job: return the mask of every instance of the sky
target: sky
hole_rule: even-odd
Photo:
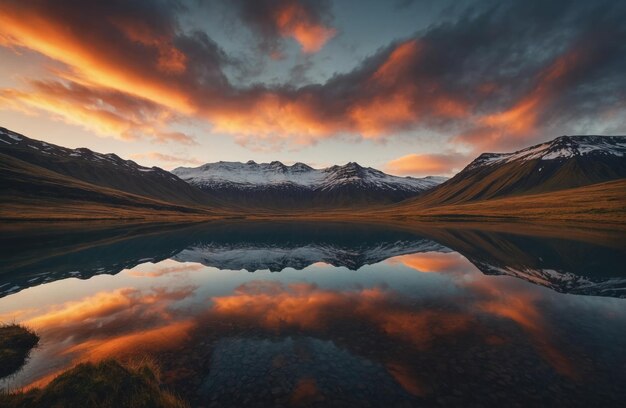
[[[0,0],[0,125],[27,136],[68,147],[86,147],[102,153],[114,153],[144,165],[169,169],[218,161],[303,162],[317,168],[353,161],[399,175],[453,175],[482,152],[512,151],[562,135],[587,134],[626,135],[626,1],[526,0],[522,1],[314,0],[141,0]]]

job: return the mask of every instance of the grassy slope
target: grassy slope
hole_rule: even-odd
[[[430,207],[428,203],[418,202],[402,203],[375,211],[371,215],[377,217],[404,218],[474,219],[529,220],[576,221],[626,224],[626,179],[614,181],[547,193],[525,195],[457,204]]]
[[[154,364],[143,362],[132,364],[122,364],[114,360],[106,360],[98,363],[82,363],[60,375],[45,387],[41,389],[34,389],[27,392],[18,392],[0,395],[0,405],[4,407],[91,407],[106,408],[129,407],[182,408],[189,405],[176,396],[161,388],[158,370]]]
[[[177,205],[124,192],[109,188],[96,186],[43,168],[0,153],[0,171],[2,175],[0,182],[0,219],[9,220],[28,220],[115,219],[138,219],[171,220],[200,218],[207,219],[215,216],[216,212],[206,208]],[[223,210],[220,215],[225,215]]]
[[[484,166],[463,171],[441,185],[410,201],[427,205],[431,207],[495,199],[508,197],[547,193],[590,185],[603,182],[621,179],[626,175],[626,170],[624,162],[621,158],[606,158],[603,162],[597,161],[590,162],[575,158],[564,163],[535,160],[507,163],[495,166]]]

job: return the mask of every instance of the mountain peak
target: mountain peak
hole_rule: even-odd
[[[293,169],[297,171],[310,171],[314,170],[313,168],[309,166],[304,163],[300,162],[296,162],[290,167]]]
[[[607,156],[626,157],[626,136],[615,136],[581,135],[572,136],[564,135],[549,141],[510,153],[483,153],[469,165],[466,169],[470,170],[478,167],[523,160],[521,161],[536,160],[566,160],[574,157],[589,156]]]
[[[343,166],[341,167],[348,169],[363,169],[363,167],[356,162],[349,162]]]

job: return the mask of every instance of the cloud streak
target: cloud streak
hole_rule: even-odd
[[[71,81],[29,81],[29,90],[0,89],[0,107],[22,111],[26,113],[35,113],[39,111],[46,111],[68,123],[82,126],[103,136],[112,136],[122,140],[131,141],[146,138],[158,143],[171,142],[186,145],[197,144],[191,135],[166,129],[180,118],[178,114],[162,106],[141,98],[138,98],[110,88],[87,86]]]

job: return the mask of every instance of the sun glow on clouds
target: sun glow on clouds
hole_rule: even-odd
[[[445,153],[441,154],[411,154],[392,160],[385,165],[385,170],[391,174],[419,176],[438,175],[452,175],[458,171],[471,161],[471,158],[467,155],[456,153]]]
[[[312,21],[309,15],[302,5],[295,1],[291,1],[284,4],[275,11],[275,23],[282,35],[288,37],[293,37],[301,46],[304,53],[314,53],[319,51],[329,39],[335,36],[336,30],[316,22]]]
[[[31,91],[23,91],[8,89],[0,90],[0,106],[35,115],[39,111],[48,112],[67,123],[78,125],[104,136],[112,136],[122,140],[132,141],[144,138],[160,143],[173,142],[188,145],[196,143],[192,137],[181,132],[167,130],[168,125],[176,120],[176,115],[163,107],[146,100],[136,98],[112,89],[87,87],[74,82],[40,81],[30,81]]]
[[[613,101],[623,89],[622,82],[616,83],[615,67],[623,66],[623,50],[618,46],[624,34],[621,25],[602,24],[605,35],[584,31],[590,26],[580,10],[574,15],[586,24],[572,25],[569,13],[555,24],[543,27],[540,19],[532,19],[533,33],[561,29],[564,39],[558,47],[546,47],[546,58],[539,58],[535,50],[543,44],[520,37],[506,11],[497,16],[479,8],[479,18],[460,19],[453,24],[433,24],[420,33],[400,40],[394,38],[360,62],[351,71],[333,74],[327,82],[313,85],[259,83],[252,86],[240,86],[225,74],[232,69],[251,69],[236,58],[237,50],[224,50],[204,32],[191,32],[183,25],[184,15],[196,9],[168,3],[153,5],[115,0],[109,2],[33,1],[0,1],[0,45],[18,50],[23,48],[39,53],[65,65],[65,73],[48,72],[49,81],[27,81],[27,86],[0,90],[0,108],[19,110],[38,115],[43,113],[97,133],[122,139],[194,144],[195,138],[171,129],[181,122],[208,123],[214,136],[229,135],[240,144],[252,148],[299,148],[329,139],[382,141],[424,130],[441,138],[441,152],[429,155],[418,154],[402,157],[388,164],[400,174],[452,173],[456,160],[446,165],[439,154],[469,150],[473,156],[484,151],[522,147],[547,136],[541,133],[568,117],[570,104],[591,117],[605,101]],[[286,37],[295,40],[306,54],[318,53],[342,27],[334,27],[330,3],[295,0],[238,0],[229,6],[239,9],[238,23],[249,26],[267,47],[265,54],[280,55],[280,44]],[[528,59],[515,65],[505,48],[529,52]],[[580,90],[597,92],[586,98],[572,98],[571,90]],[[598,6],[600,11],[623,21],[620,15]],[[593,86],[598,77],[611,79],[603,86]],[[494,31],[501,30],[500,36],[482,36],[483,31]],[[527,12],[525,5],[514,6]],[[577,35],[565,35],[568,29]]]

